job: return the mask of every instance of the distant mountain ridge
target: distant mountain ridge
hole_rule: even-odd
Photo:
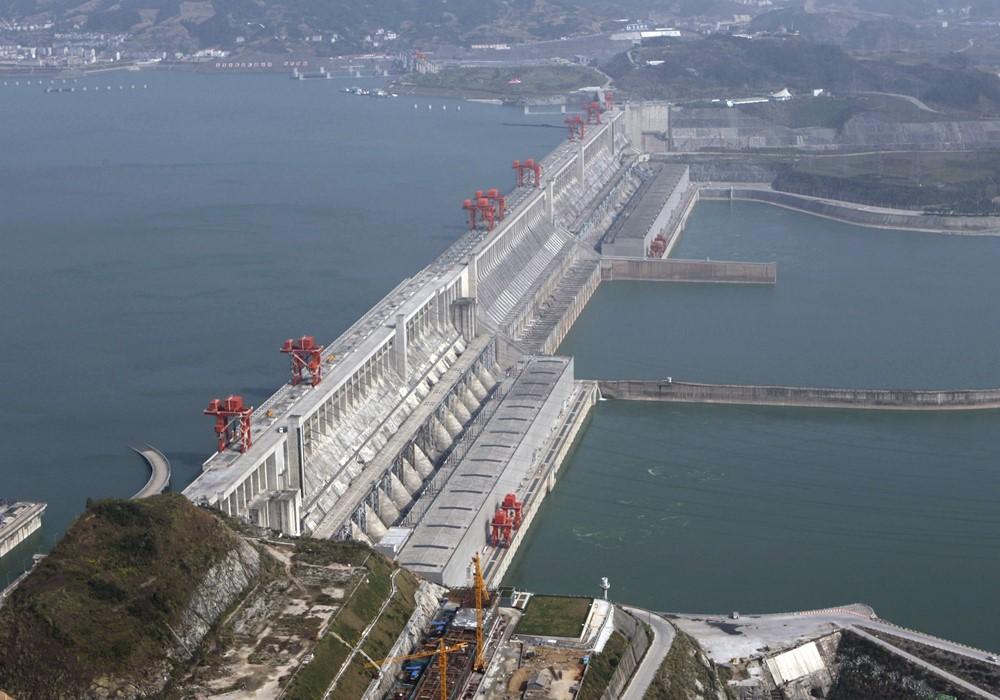
[[[743,97],[788,88],[800,93],[818,89],[839,93],[886,92],[910,95],[945,109],[977,114],[1000,114],[1000,80],[996,75],[978,70],[962,54],[931,57],[911,65],[884,59],[860,60],[834,45],[811,42],[802,38],[750,40],[717,35],[701,40],[642,49],[617,57],[604,68],[622,91],[642,96],[675,99]]]
[[[38,23],[52,20],[58,30],[133,34],[139,44],[153,50],[193,51],[213,47],[244,47],[279,53],[297,47],[322,55],[347,54],[365,50],[401,48],[421,42],[493,42],[551,38],[593,30],[600,25],[597,18],[566,0],[233,0],[10,0],[0,7],[0,16]],[[397,34],[396,39],[376,34],[380,29]]]

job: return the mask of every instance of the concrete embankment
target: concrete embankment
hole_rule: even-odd
[[[150,469],[150,478],[142,489],[134,495],[132,499],[140,499],[163,493],[169,485],[171,470],[170,462],[161,450],[149,445],[142,448],[131,448],[146,461]]]
[[[776,263],[735,262],[669,259],[652,259],[603,257],[601,261],[601,269],[602,281],[620,281],[624,280],[647,281],[731,283],[742,284],[776,284]]]
[[[1000,236],[1000,217],[965,217],[925,215],[918,211],[888,209],[773,190],[767,185],[743,184],[731,186],[702,185],[699,194],[700,199],[713,200],[740,200],[761,202],[848,223],[877,228],[897,229],[957,235],[983,235]]]
[[[610,399],[719,404],[896,410],[968,410],[1000,408],[1000,388],[968,390],[941,390],[846,389],[774,386],[691,383],[668,380],[602,380],[597,383],[603,397]]]

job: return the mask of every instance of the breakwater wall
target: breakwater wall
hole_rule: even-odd
[[[896,410],[967,410],[1000,408],[1000,388],[965,390],[844,389],[754,385],[710,384],[667,380],[600,380],[598,385],[603,397],[610,399],[719,404]]]
[[[705,185],[700,188],[700,198],[710,200],[740,200],[761,202],[844,222],[877,228],[897,229],[958,235],[1000,235],[1000,217],[959,217],[930,215],[902,210],[892,210],[778,191],[762,185],[726,186]]]
[[[693,282],[729,283],[740,284],[775,284],[777,273],[776,263],[770,262],[766,263],[669,259],[654,259],[603,257],[601,261],[601,281],[620,281],[624,280],[641,281]]]

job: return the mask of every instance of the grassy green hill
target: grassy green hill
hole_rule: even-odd
[[[820,88],[842,94],[874,91],[907,94],[944,109],[973,113],[1000,113],[1000,78],[976,69],[961,55],[952,55],[905,64],[888,60],[859,60],[835,45],[817,43],[801,38],[764,38],[751,40],[720,35],[695,41],[674,43],[666,46],[644,48],[616,58],[605,68],[622,90],[635,95],[673,99],[740,96],[759,94],[787,87],[797,92]]]
[[[140,501],[104,501],[91,504],[52,551],[14,592],[0,612],[0,686],[18,698],[82,697],[101,677],[138,676],[165,663],[166,651],[175,645],[171,628],[178,629],[197,582],[239,544],[235,535],[216,516],[197,508],[180,495],[167,495]]]
[[[187,698],[251,690],[269,698],[283,688],[290,700],[320,699],[344,666],[335,697],[361,697],[372,677],[365,659],[386,657],[414,610],[419,581],[362,543],[286,538],[270,540],[217,513],[196,507],[181,495],[169,494],[138,501],[111,500],[91,503],[52,551],[14,592],[0,612],[0,688],[21,700],[104,697]]]

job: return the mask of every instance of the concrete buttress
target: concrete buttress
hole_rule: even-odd
[[[364,507],[365,511],[366,532],[373,542],[378,542],[386,533],[387,529],[376,512],[366,503]]]
[[[402,470],[403,482],[407,489],[411,495],[417,492],[420,488],[422,484],[421,476],[417,472],[412,464],[407,459],[402,459]]]
[[[452,402],[451,411],[461,425],[466,424],[471,418],[471,414],[469,410],[461,399],[460,395]]]
[[[419,448],[421,447],[414,445],[414,466],[419,475],[425,479],[434,471],[433,464],[426,454]]]
[[[462,429],[462,424],[456,417],[454,413],[445,407],[442,412],[443,414],[443,426],[450,436],[453,439],[461,433]]]
[[[380,487],[377,491],[379,502],[379,507],[381,518],[386,525],[391,525],[399,519],[399,511],[389,494]]]

